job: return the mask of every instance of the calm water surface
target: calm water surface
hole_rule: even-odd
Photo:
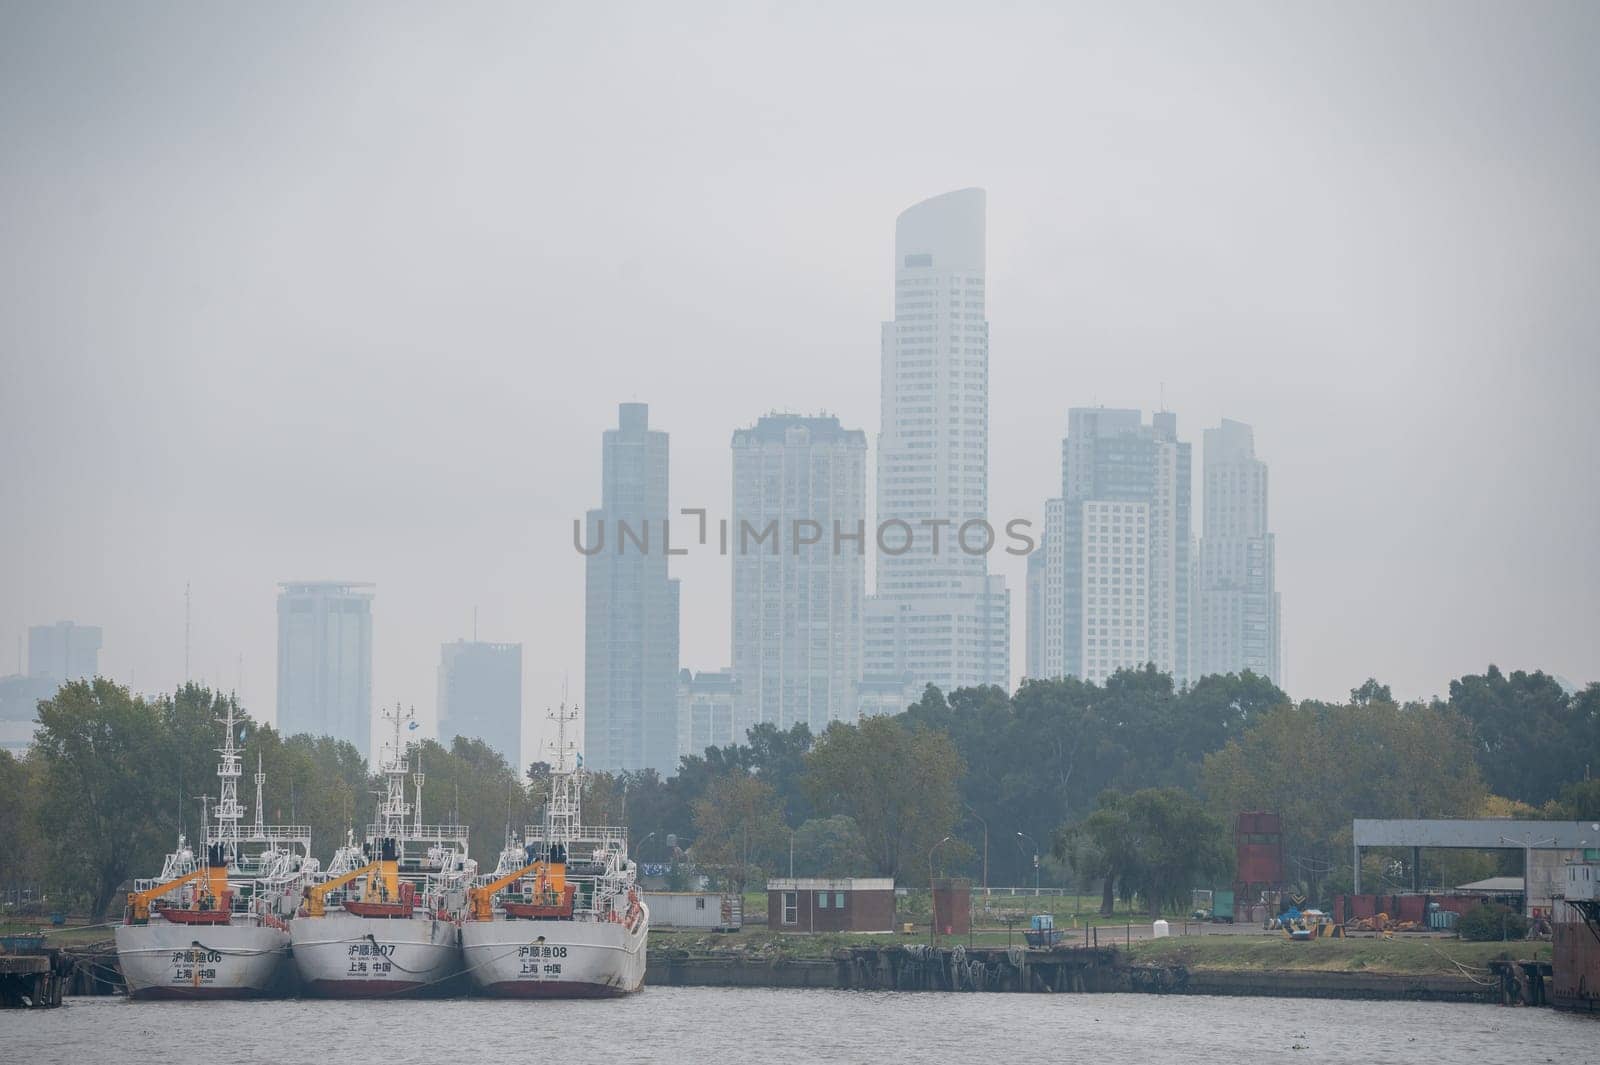
[[[687,1065],[817,1062],[937,1062],[959,1065],[1078,1062],[1111,1065],[1199,1062],[1226,1065],[1292,1062],[1569,1065],[1600,1060],[1600,1020],[1550,1011],[1469,1005],[1130,995],[923,994],[777,990],[651,988],[624,1000],[597,1002],[507,1002],[478,999],[380,1002],[283,1001],[228,1003],[136,1003],[120,998],[76,998],[54,1011],[0,1013],[0,1062],[41,1063],[305,1063],[361,1062],[401,1065],[552,1060],[567,1063],[645,1061]]]

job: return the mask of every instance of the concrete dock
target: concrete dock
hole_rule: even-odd
[[[48,1008],[60,1006],[65,982],[57,952],[0,955],[0,1008]]]

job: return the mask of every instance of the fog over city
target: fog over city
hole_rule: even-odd
[[[373,581],[373,704],[411,703],[431,725],[441,643],[469,637],[523,643],[524,761],[535,757],[544,707],[584,699],[584,558],[572,548],[573,521],[600,503],[601,437],[625,402],[648,403],[650,427],[670,433],[672,505],[729,516],[732,433],[772,411],[831,414],[868,437],[868,501],[880,422],[880,324],[894,317],[895,217],[912,204],[958,188],[986,189],[990,517],[1042,522],[1044,500],[1059,494],[1067,408],[1100,405],[1176,412],[1179,438],[1193,444],[1197,512],[1202,431],[1226,417],[1250,424],[1270,474],[1286,689],[1295,698],[1339,698],[1372,674],[1405,699],[1442,694],[1451,678],[1486,668],[1545,670],[1578,686],[1600,678],[1600,351],[1600,7],[1460,4],[1003,6],[975,21],[971,4],[322,5],[68,4],[0,9],[0,675],[18,671],[27,627],[67,619],[104,628],[100,671],[141,691],[168,691],[185,677],[185,585],[190,595],[189,674],[274,717],[278,581]],[[706,548],[671,561],[681,585],[681,665],[711,671],[730,664],[730,560]],[[996,550],[988,562],[1010,585],[1012,684],[1024,676],[1026,560]]]

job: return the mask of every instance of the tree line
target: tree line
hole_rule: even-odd
[[[635,857],[743,890],[769,875],[882,875],[913,884],[935,874],[988,875],[992,884],[1032,884],[1037,855],[1043,882],[1102,892],[1102,905],[1136,896],[1147,906],[1178,905],[1190,887],[1232,881],[1231,820],[1239,810],[1273,810],[1283,815],[1290,878],[1314,895],[1348,886],[1352,818],[1504,815],[1600,818],[1600,683],[1572,695],[1543,672],[1505,674],[1493,667],[1451,682],[1448,699],[1401,704],[1375,679],[1353,689],[1347,702],[1293,701],[1268,680],[1249,674],[1205,677],[1181,690],[1154,668],[1120,671],[1101,685],[1075,680],[1026,681],[1011,695],[998,688],[928,690],[902,713],[811,731],[760,724],[741,742],[685,757],[670,778],[651,771],[589,774],[585,798],[588,820],[628,825]],[[127,879],[154,869],[181,829],[197,835],[201,795],[214,794],[218,725],[227,697],[192,684],[150,701],[100,678],[66,685],[40,705],[36,742],[21,759],[0,751],[0,888],[48,890],[97,915],[106,911]],[[252,806],[256,759],[267,774],[264,802],[268,822],[309,824],[320,858],[371,820],[378,781],[353,747],[323,737],[283,736],[236,710],[247,769],[241,799]],[[423,743],[426,820],[467,824],[479,863],[491,865],[508,831],[538,819],[548,767],[538,762],[520,772],[479,740]]]

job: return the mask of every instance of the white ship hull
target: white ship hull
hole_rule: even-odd
[[[286,961],[291,936],[281,929],[252,923],[221,925],[185,925],[156,919],[145,925],[122,925],[114,929],[119,965],[130,995],[136,998],[238,998],[266,994]]]
[[[645,976],[649,914],[647,908],[632,930],[619,921],[519,920],[468,921],[461,927],[463,961],[476,989],[494,996],[540,998],[607,997],[631,993],[641,989]]]
[[[339,911],[319,917],[299,917],[290,923],[295,967],[306,993],[327,997],[387,997],[434,987],[458,972],[460,967],[459,931],[454,923],[421,916],[405,919],[365,918]]]

